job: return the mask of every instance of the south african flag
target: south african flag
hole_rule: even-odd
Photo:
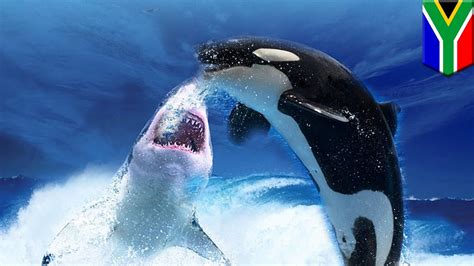
[[[474,64],[474,20],[473,16],[474,4],[474,0],[423,0],[423,63],[431,67],[448,76],[462,69]]]

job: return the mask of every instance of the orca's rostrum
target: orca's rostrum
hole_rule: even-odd
[[[231,113],[229,124],[231,138],[237,142],[243,141],[253,128],[268,129],[270,124],[282,135],[309,171],[319,190],[346,264],[353,265],[391,265],[399,262],[402,247],[404,222],[401,175],[393,138],[396,128],[398,107],[393,103],[378,104],[368,90],[348,69],[331,57],[319,51],[294,43],[271,39],[247,37],[203,44],[198,50],[198,58],[204,66],[204,79],[208,86],[215,86],[224,90],[240,102]]]

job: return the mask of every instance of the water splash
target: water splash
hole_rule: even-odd
[[[164,113],[163,117],[161,117],[159,126],[161,135],[163,136],[177,131],[179,125],[184,118],[188,110],[193,110],[201,108],[205,108],[205,100],[209,92],[208,87],[203,85],[203,83],[198,81],[198,79],[194,78],[184,83],[171,92],[171,96],[166,100],[162,107]]]
[[[314,185],[299,178],[283,177],[268,175],[241,179],[213,178],[213,184],[202,193],[197,205],[197,214],[200,224],[209,235],[226,254],[234,265],[266,263],[285,264],[342,265],[341,259],[325,217],[323,208],[318,205],[289,204],[279,200],[262,203],[258,195],[279,189],[289,195],[296,188]],[[111,173],[106,174],[98,170],[88,171],[62,185],[47,186],[36,191],[28,206],[19,212],[17,222],[0,234],[0,261],[10,264],[38,264],[47,246],[61,226],[69,220],[72,215],[81,209],[85,202],[100,195],[101,191],[109,185]],[[405,261],[413,265],[472,265],[474,254],[465,254],[443,255],[426,251],[426,245],[432,244],[432,234],[439,234],[439,227],[435,226],[436,231],[424,226],[424,232],[414,231],[418,241],[423,247],[420,251],[413,245],[409,245],[411,250],[405,257]],[[128,262],[184,265],[210,263],[191,251],[181,248],[170,248],[144,261],[136,261],[131,254],[125,256]],[[91,254],[89,263],[100,264],[104,259],[92,255],[104,254],[104,250],[100,250]],[[95,233],[84,230],[81,235]]]

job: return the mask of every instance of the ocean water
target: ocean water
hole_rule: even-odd
[[[226,178],[214,176],[196,203],[199,223],[215,242],[235,265],[266,263],[285,264],[341,265],[341,259],[322,206],[312,181],[308,177],[259,174],[242,177]],[[9,264],[38,264],[53,237],[86,203],[102,195],[110,184],[113,171],[99,168],[90,168],[69,178],[67,182],[43,185],[33,191],[30,197],[8,217],[4,213],[1,219],[6,222],[0,232],[0,261]],[[412,265],[472,265],[474,258],[474,229],[471,221],[474,217],[465,211],[474,207],[474,200],[438,199],[426,200],[406,199],[407,218],[406,235],[403,261]],[[190,251],[178,247],[165,250],[153,258],[153,263],[168,264],[209,263]],[[1,202],[9,202],[5,197]],[[100,263],[99,259],[90,263]],[[81,232],[85,234],[94,232]]]
[[[194,57],[194,46],[209,40],[246,35],[267,36],[299,42],[326,52],[350,68],[368,87],[379,101],[394,101],[402,107],[396,142],[404,175],[406,222],[403,261],[412,265],[474,265],[474,210],[472,169],[474,132],[474,67],[447,79],[421,64],[420,27],[413,26],[421,22],[421,3],[410,0],[362,1],[283,1],[273,0],[251,1],[154,1],[0,0],[0,264],[39,264],[48,245],[59,230],[89,202],[103,194],[116,170],[129,151],[136,136],[157,105],[175,85],[195,75],[199,68]],[[321,202],[314,186],[300,163],[278,134],[272,131],[263,138],[259,136],[237,149],[227,139],[226,118],[235,102],[224,95],[214,95],[207,100],[214,154],[214,176],[196,203],[199,222],[234,264],[276,263],[323,265],[339,265],[341,260]],[[162,251],[154,261],[163,264],[207,263],[195,254],[179,247]]]

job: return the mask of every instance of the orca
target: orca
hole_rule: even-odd
[[[252,132],[252,128],[267,129],[271,125],[282,135],[312,176],[323,200],[327,214],[334,231],[345,265],[393,265],[399,262],[402,248],[404,224],[404,210],[402,198],[402,182],[394,139],[399,108],[393,103],[379,104],[363,84],[343,65],[328,55],[316,50],[296,43],[259,37],[245,37],[206,43],[197,48],[197,57],[203,66],[203,79],[206,86],[224,90],[239,102],[229,117],[230,138],[239,144]]]
[[[90,204],[61,230],[50,245],[41,264],[46,265],[53,261],[60,264],[88,264],[99,259],[106,260],[97,264],[142,264],[131,259],[151,259],[162,250],[169,247],[178,246],[186,248],[209,260],[221,263],[229,263],[223,253],[201,228],[195,216],[193,200],[207,184],[212,166],[212,153],[209,127],[205,105],[201,98],[195,96],[200,94],[193,79],[179,87],[155,113],[138,137],[129,156],[117,173],[110,190],[104,196]]]

